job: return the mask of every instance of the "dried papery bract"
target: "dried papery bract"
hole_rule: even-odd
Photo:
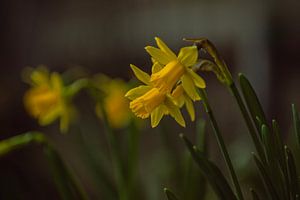
[[[216,48],[211,41],[206,38],[198,38],[194,39],[190,38],[186,38],[183,40],[193,42],[197,47],[199,50],[202,49],[210,55],[213,59],[215,63],[218,68],[218,70],[212,69],[213,72],[216,73],[217,77],[223,77],[224,80],[220,79],[223,80],[220,82],[227,84],[229,87],[233,82],[233,80],[230,72],[225,62],[222,58],[218,52]]]

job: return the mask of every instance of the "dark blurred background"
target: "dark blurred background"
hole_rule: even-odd
[[[150,66],[149,58],[143,48],[147,45],[154,45],[154,37],[159,36],[173,49],[177,51],[186,44],[181,39],[185,37],[206,37],[213,41],[226,61],[235,79],[240,71],[244,73],[253,84],[269,118],[278,119],[283,130],[289,130],[291,122],[290,104],[294,103],[300,106],[300,61],[299,57],[300,39],[300,1],[294,0],[253,1],[193,0],[182,1],[116,0],[107,1],[101,0],[67,0],[39,1],[35,0],[19,1],[1,0],[0,5],[0,63],[1,67],[0,82],[0,138],[2,139],[31,130],[40,130],[48,132],[66,159],[83,175],[86,170],[74,150],[72,133],[65,135],[59,135],[57,125],[49,128],[40,128],[37,123],[26,114],[22,100],[24,92],[28,87],[21,79],[21,73],[25,66],[35,67],[40,64],[45,64],[52,70],[62,72],[78,66],[91,73],[99,72],[128,80],[132,77],[128,64],[133,63],[149,72]],[[0,160],[0,182],[3,194],[23,192],[19,199],[57,199],[57,194],[46,169],[47,167],[37,145],[22,151],[18,151]],[[249,147],[248,154],[251,149],[250,140],[237,107],[230,95],[215,79],[214,75],[208,74],[206,78],[208,83],[208,93],[220,124],[228,136],[228,143],[239,143]],[[151,155],[151,145],[156,145],[158,134],[142,135],[143,142],[148,148],[147,154]],[[85,185],[92,197],[98,199],[97,190],[84,174],[80,179],[85,179]],[[153,188],[151,200],[160,197]],[[19,189],[12,189],[16,183]],[[205,115],[199,112],[199,118]]]

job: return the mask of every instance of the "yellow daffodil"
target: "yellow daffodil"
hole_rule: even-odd
[[[129,123],[131,116],[131,115],[130,111],[128,107],[129,105],[129,101],[124,96],[126,92],[128,89],[127,85],[123,80],[119,79],[112,79],[104,75],[100,75],[95,78],[98,79],[97,83],[100,90],[104,93],[104,97],[102,103],[103,109],[104,109],[107,116],[108,123],[109,123],[111,127],[117,129],[125,127]],[[96,112],[99,117],[103,117],[103,113],[101,111],[101,105],[99,102],[96,106]]]
[[[182,86],[188,96],[194,101],[200,99],[195,87],[204,88],[206,87],[205,81],[198,75],[192,70],[192,66],[196,64],[198,57],[198,51],[196,46],[190,46],[181,48],[177,57],[169,48],[160,38],[157,37],[155,38],[158,48],[150,46],[145,47],[146,50],[151,56],[154,61],[154,65],[156,65],[156,70],[151,76],[150,81],[154,87],[158,88],[161,92],[166,93],[170,93],[177,82],[180,81],[182,82]]]
[[[64,90],[64,86],[61,79],[60,75],[58,73],[54,72],[50,74],[48,70],[44,67],[40,67],[36,69],[32,69],[30,73],[28,74],[30,82],[32,86],[24,95],[24,104],[26,109],[30,115],[38,120],[40,125],[44,126],[49,124],[58,118],[60,118],[60,128],[62,132],[66,132],[68,128],[70,120],[74,111],[70,105],[67,102],[63,95]]]
[[[172,92],[172,94],[171,94],[173,98],[175,103],[179,108],[183,107],[183,105],[185,105],[188,112],[190,116],[192,122],[193,121],[195,120],[195,111],[194,106],[192,101],[189,97],[185,92],[182,85],[181,84],[177,86],[176,87]]]
[[[185,122],[179,109],[174,103],[171,96],[161,91],[157,88],[153,86],[150,80],[150,75],[144,72],[134,65],[130,65],[136,77],[142,82],[146,84],[132,89],[126,93],[126,97],[131,100],[130,107],[134,114],[139,117],[143,119],[147,118],[151,115],[151,125],[153,128],[157,126],[164,115],[170,114],[181,126],[185,127]]]

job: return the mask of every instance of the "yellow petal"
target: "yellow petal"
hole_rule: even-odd
[[[33,85],[39,85],[48,84],[49,82],[49,72],[46,67],[43,67],[41,66],[36,69],[29,69],[32,70],[30,76],[31,82],[32,80]]]
[[[138,79],[142,82],[146,84],[147,85],[151,84],[150,83],[150,76],[146,73],[134,65],[132,64],[130,64],[130,66],[134,73],[137,78]]]
[[[162,106],[158,106],[151,114],[151,127],[154,128],[157,126],[164,115],[165,111],[163,107]]]
[[[128,91],[125,95],[125,97],[131,100],[133,100],[143,95],[151,89],[151,86],[141,85],[143,86],[139,86]]]
[[[195,64],[198,58],[198,51],[196,46],[191,46],[189,47],[185,47],[181,48],[181,49],[179,53],[178,58],[181,63],[187,67],[191,66]]]
[[[175,119],[177,123],[184,127],[185,127],[185,122],[183,117],[179,109],[173,102],[170,98],[166,98],[165,102],[165,106],[166,106],[168,110],[170,115]]]
[[[185,103],[186,108],[190,116],[192,122],[193,121],[195,120],[195,111],[193,103],[190,98],[184,95]]]
[[[158,47],[169,56],[167,57],[171,57],[169,58],[173,60],[177,59],[177,57],[172,50],[170,50],[168,46],[159,38],[157,37],[155,37],[156,42]]]
[[[151,46],[147,46],[146,48],[145,46],[145,49],[151,56],[152,57],[158,62],[163,65],[169,64],[168,63],[173,60],[166,54],[166,53],[159,49]]]
[[[181,108],[183,106],[185,98],[184,100],[184,90],[182,86],[183,85],[179,85],[173,90],[171,95],[174,102],[177,106]]]
[[[181,77],[182,85],[184,89],[187,94],[193,101],[200,100],[200,98],[197,92],[192,78],[186,74]]]
[[[61,107],[59,106],[54,107],[53,109],[46,113],[41,114],[39,120],[39,124],[43,126],[48,125],[58,118],[61,112]]]
[[[178,106],[180,109],[184,104],[184,100],[183,96],[179,96],[179,97],[173,99],[173,100],[177,107]]]
[[[58,73],[54,72],[51,74],[51,82],[52,86],[55,91],[60,92],[62,91],[62,85],[63,85],[61,77]]]
[[[190,69],[188,69],[188,72],[189,74],[192,78],[196,86],[203,89],[204,88],[206,88],[206,84],[202,77],[201,77],[192,70]]]
[[[152,74],[155,73],[159,72],[163,67],[162,65],[157,62],[154,62],[153,66],[152,67]]]

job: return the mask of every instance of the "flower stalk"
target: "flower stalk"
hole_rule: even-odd
[[[235,188],[236,194],[237,195],[239,200],[243,200],[244,199],[243,196],[239,182],[236,174],[231,160],[227,149],[223,138],[220,131],[216,120],[210,106],[206,93],[204,89],[200,89],[199,92],[204,107],[206,112],[208,115],[213,128],[214,133],[226,163],[228,169],[230,173],[233,184]]]
[[[104,116],[103,117],[106,135],[108,142],[110,152],[114,169],[115,176],[116,180],[119,197],[120,200],[128,200],[127,197],[125,186],[125,183],[123,173],[123,168],[122,163],[119,152],[120,152],[119,149],[115,135],[115,134],[112,129],[109,125],[108,118],[107,120],[107,115],[103,107],[101,107],[101,110]]]

